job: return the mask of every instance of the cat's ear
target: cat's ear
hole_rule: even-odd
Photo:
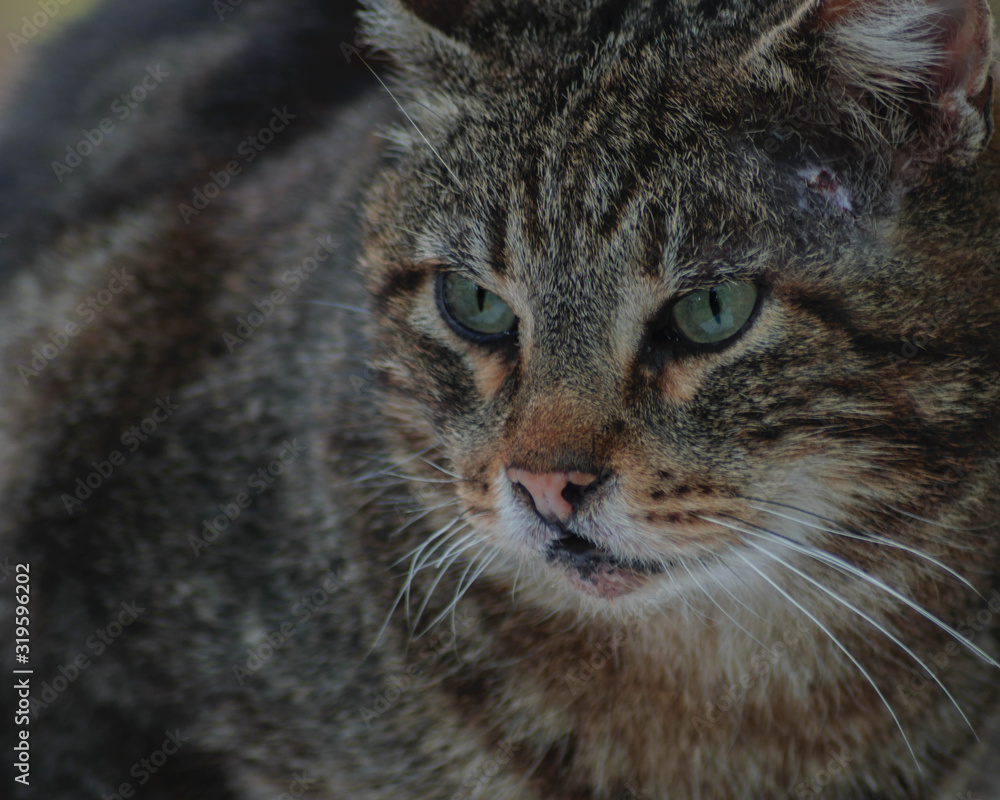
[[[461,22],[465,13],[472,4],[466,0],[400,0],[400,4],[415,16],[427,24],[444,33],[449,33],[452,28],[458,26]]]
[[[797,14],[797,33],[810,42],[842,129],[865,150],[882,149],[892,185],[905,189],[917,182],[938,165],[958,166],[969,163],[983,150],[992,132],[992,95],[995,66],[991,15],[985,0],[815,0]]]
[[[471,0],[364,0],[361,15],[364,36],[367,44],[390,54],[401,68],[431,68],[468,53],[465,26],[479,4]]]

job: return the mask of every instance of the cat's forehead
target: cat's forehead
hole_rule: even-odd
[[[781,224],[775,177],[739,137],[697,120],[663,114],[659,127],[640,128],[600,111],[600,118],[571,114],[526,125],[506,150],[480,151],[470,160],[467,153],[457,152],[456,158],[465,158],[463,175],[477,175],[423,220],[417,255],[422,260],[442,259],[476,273],[499,273],[510,280],[546,281],[559,275],[593,272],[609,277],[633,277],[682,285],[707,271],[718,274],[729,269],[753,270],[764,262],[760,254],[769,240],[780,238]]]
[[[503,255],[516,262],[610,260],[620,268],[627,262],[650,273],[664,273],[700,251],[735,253],[748,230],[753,229],[757,243],[780,224],[780,183],[765,155],[753,144],[754,129],[745,125],[740,103],[706,97],[696,86],[698,56],[673,59],[670,35],[662,31],[645,33],[640,28],[609,34],[603,42],[580,42],[576,60],[521,65],[502,75],[507,82],[481,93],[472,109],[453,102],[435,109],[434,125],[451,118],[448,146],[423,156],[454,191],[438,196],[436,213],[425,219],[424,256],[447,249],[469,262],[502,268]]]
[[[584,279],[615,284],[655,285],[671,294],[702,282],[761,273],[774,262],[775,252],[767,246],[725,231],[725,225],[708,233],[701,229],[695,235],[678,202],[672,205],[654,196],[641,196],[617,210],[612,226],[606,220],[559,216],[547,208],[542,216],[527,209],[515,186],[510,202],[493,203],[476,213],[467,211],[436,215],[417,237],[415,257],[424,262],[442,262],[465,273],[478,282],[493,285],[497,279],[508,285],[519,283],[533,288],[568,285]]]

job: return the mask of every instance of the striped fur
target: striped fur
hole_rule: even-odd
[[[14,100],[0,142],[3,373],[0,382],[0,564],[31,563],[32,787],[18,797],[114,796],[258,799],[280,797],[542,800],[809,798],[899,800],[1000,796],[991,765],[1000,757],[998,519],[1000,148],[992,134],[994,59],[989,11],[979,2],[925,0],[476,2],[368,0],[361,11],[310,1],[189,3],[107,4],[45,52],[62,69],[38,67]],[[726,281],[755,281],[761,299],[742,333],[720,347],[695,348],[667,330],[676,299]],[[589,573],[556,553],[559,537],[509,475],[567,473],[594,479],[573,497],[572,534],[600,551]],[[516,334],[488,342],[464,339],[445,318],[436,283],[455,272],[502,298],[518,317]],[[158,65],[164,81],[61,181],[50,164],[110,112],[115,99]],[[142,766],[170,732],[185,742],[155,773]],[[0,598],[5,643],[13,639],[11,592]],[[129,45],[92,49],[94,30]]]

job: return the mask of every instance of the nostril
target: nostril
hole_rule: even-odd
[[[568,482],[561,492],[563,499],[575,508],[581,503],[584,499],[596,486],[598,482],[597,476],[588,473],[576,472],[567,473]]]
[[[525,485],[517,481],[512,481],[511,485],[514,492],[521,500],[531,503],[533,500],[531,493]]]
[[[581,503],[586,495],[590,493],[591,489],[591,485],[582,485],[570,483],[563,488],[561,494],[564,500],[575,508]]]
[[[596,476],[581,472],[541,473],[534,473],[518,468],[508,468],[507,474],[515,493],[523,500],[530,501],[540,516],[549,521],[567,521],[573,512],[575,504],[581,501],[589,486],[596,480]]]

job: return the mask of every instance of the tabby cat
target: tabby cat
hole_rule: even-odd
[[[990,12],[982,0],[367,0],[363,8],[319,0],[111,0],[50,44],[19,42],[19,57],[39,59],[7,107],[0,147],[3,371],[0,459],[3,656],[13,687],[3,725],[5,784],[16,798],[346,798],[538,800],[839,798],[845,800],[1000,798],[1000,491],[1000,146],[992,135],[997,65]]]

